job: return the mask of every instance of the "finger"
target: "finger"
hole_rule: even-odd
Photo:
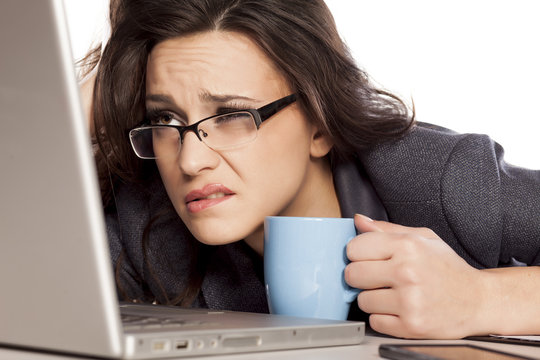
[[[362,233],[369,232],[382,232],[382,230],[377,226],[375,221],[374,221],[370,218],[364,215],[360,214],[355,214],[354,217],[354,222],[356,227],[358,231]]]
[[[403,234],[404,233],[412,234],[429,238],[436,236],[434,232],[430,228],[416,227],[410,227],[397,224],[385,221],[375,220],[370,219],[370,218],[360,214],[355,214],[354,219],[357,230],[361,233],[370,232],[376,232],[399,233]]]
[[[418,327],[414,322],[407,321],[403,317],[391,314],[371,314],[369,318],[369,325],[373,330],[396,337],[412,339],[456,339],[462,337],[452,332],[448,333],[438,325],[435,331],[426,330],[425,326]]]
[[[396,235],[382,232],[369,232],[358,235],[349,241],[346,248],[347,257],[351,261],[384,260],[390,259],[394,253],[394,244]]]
[[[395,290],[391,288],[381,288],[383,289],[365,290],[359,293],[357,300],[359,308],[366,313],[375,314],[398,315],[400,310],[400,305],[395,294]]]
[[[371,314],[369,318],[369,324],[372,329],[378,332],[386,334],[397,337],[408,337],[404,326],[399,316],[388,314]]]
[[[344,275],[346,283],[352,287],[360,289],[377,289],[385,287],[389,287],[394,285],[393,277],[389,272],[391,268],[386,261],[355,261],[346,266]]]

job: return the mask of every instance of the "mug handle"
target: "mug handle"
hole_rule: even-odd
[[[351,303],[355,300],[358,295],[362,290],[357,288],[350,287],[349,285],[345,283],[346,288],[344,288],[344,301],[350,304]]]

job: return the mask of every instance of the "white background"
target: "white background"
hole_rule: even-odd
[[[540,143],[537,139],[540,134],[540,2],[533,0],[464,0],[442,1],[414,0],[326,0],[335,18],[339,30],[360,66],[368,72],[378,85],[399,95],[407,102],[414,101],[418,120],[437,124],[462,132],[486,133],[505,147],[507,162],[540,170]],[[92,44],[107,36],[107,12],[108,0],[64,0],[72,38],[74,58],[81,58]]]

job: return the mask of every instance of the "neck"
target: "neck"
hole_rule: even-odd
[[[333,177],[329,162],[325,159],[314,159],[299,191],[295,197],[282,211],[276,215],[281,216],[308,217],[341,217],[341,213],[337,196],[334,186]],[[264,233],[263,223],[255,231],[246,237],[244,241],[262,256],[263,255]]]

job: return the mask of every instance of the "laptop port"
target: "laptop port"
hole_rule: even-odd
[[[168,352],[170,349],[170,342],[166,340],[153,340],[151,346],[152,352],[158,353],[161,352]]]
[[[184,350],[188,348],[189,344],[190,343],[186,340],[177,340],[175,343],[175,349],[178,350]]]

